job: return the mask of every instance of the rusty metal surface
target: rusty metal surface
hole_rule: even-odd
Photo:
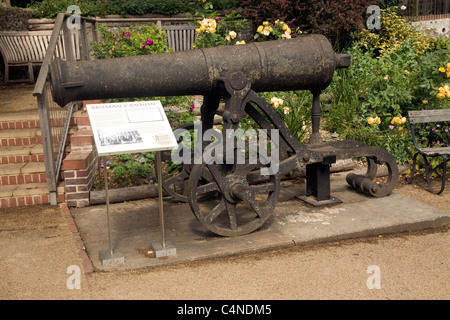
[[[51,65],[51,84],[53,99],[60,105],[76,100],[157,96],[192,95],[205,95],[217,90],[219,80],[229,71],[238,70],[250,77],[252,84],[252,89],[258,92],[266,91],[307,90],[319,91],[325,89],[331,82],[335,68],[344,67],[349,63],[349,56],[335,55],[327,38],[320,35],[304,35],[293,39],[250,43],[245,45],[233,46],[223,46],[185,51],[121,58],[87,61],[65,61],[57,59]]]
[[[59,105],[74,100],[133,97],[185,95],[204,95],[204,100],[201,109],[202,133],[213,127],[214,115],[222,117],[222,133],[237,130],[245,116],[252,118],[260,129],[266,129],[272,142],[271,129],[275,129],[279,139],[275,149],[278,153],[279,168],[277,172],[267,175],[262,174],[268,162],[259,160],[256,164],[193,162],[197,164],[184,164],[181,173],[164,181],[164,188],[175,200],[188,202],[194,214],[208,230],[223,236],[237,236],[249,233],[261,227],[274,211],[280,190],[280,175],[306,165],[308,181],[308,196],[314,196],[318,202],[330,200],[330,166],[338,159],[360,158],[365,157],[369,163],[366,175],[348,175],[347,183],[358,191],[377,197],[390,195],[398,179],[398,171],[395,159],[387,151],[355,141],[336,141],[323,143],[319,133],[320,115],[320,92],[330,84],[336,68],[347,68],[350,64],[350,56],[345,54],[335,54],[326,38],[319,35],[305,35],[294,39],[254,43],[238,46],[225,46],[181,52],[135,57],[92,61],[68,62],[57,60],[51,65],[51,84],[53,98]],[[256,92],[286,90],[310,90],[314,96],[311,110],[312,126],[311,142],[305,145],[296,140],[274,108]],[[373,182],[378,165],[387,165],[389,174],[388,180],[384,183]],[[223,138],[223,158],[227,160],[227,152],[237,153],[236,147],[229,151]],[[222,99],[226,102],[224,110],[218,111],[219,103]],[[200,148],[204,149],[208,142],[202,141]]]

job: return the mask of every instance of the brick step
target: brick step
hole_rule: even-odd
[[[42,144],[41,132],[40,128],[27,128],[25,129],[18,129],[0,130],[0,146],[16,146]]]
[[[0,164],[0,186],[12,185],[47,182],[46,176],[45,163],[41,162],[28,162],[30,163]]]
[[[48,204],[50,203],[48,190],[47,183],[31,183],[24,185],[0,186],[0,208],[23,206],[42,204]],[[58,203],[65,202],[64,189],[64,182],[58,183],[57,192]]]
[[[18,129],[0,130],[0,147],[7,146],[20,146],[31,145],[42,144],[42,139],[41,132],[40,128],[28,128],[26,129]],[[77,129],[74,127],[69,128],[69,135],[73,134]],[[55,143],[59,143],[60,137],[54,136],[52,141]]]
[[[23,146],[8,146],[0,147],[0,164],[6,164],[34,162],[43,162],[44,160],[43,148],[42,145],[27,145]]]

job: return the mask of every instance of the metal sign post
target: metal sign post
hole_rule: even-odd
[[[106,164],[106,157],[103,157],[104,169],[105,191],[107,220],[108,234],[109,250],[102,250],[98,253],[103,266],[112,266],[122,264],[124,264],[124,256],[119,252],[114,252],[113,249],[111,232],[111,225],[110,208],[109,203],[108,180],[108,172]]]
[[[160,218],[161,238],[161,243],[157,242],[152,243],[152,247],[155,254],[156,258],[168,256],[176,255],[176,249],[174,245],[168,240],[166,242],[165,236],[164,217],[163,206],[162,183],[161,152],[157,150],[156,154],[157,170],[158,187],[159,207]]]

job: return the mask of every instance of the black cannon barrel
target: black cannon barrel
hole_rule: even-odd
[[[350,56],[345,54],[335,54],[327,38],[321,35],[303,35],[292,39],[250,43],[245,45],[223,46],[185,51],[131,57],[85,61],[66,61],[55,59],[50,66],[51,90],[54,101],[62,107],[70,101],[96,99],[164,96],[193,95],[204,95],[218,89],[218,80],[230,71],[240,71],[249,76],[252,82],[252,89],[257,92],[272,91],[306,90],[317,91],[325,89],[330,83],[336,68],[344,68],[350,66]]]

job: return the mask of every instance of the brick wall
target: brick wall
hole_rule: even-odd
[[[63,161],[62,167],[65,184],[66,204],[70,207],[82,207],[89,206],[89,199],[90,191],[92,187],[98,167],[98,159],[93,136],[90,124],[89,118],[86,112],[81,111],[75,118],[75,122],[78,127],[78,131],[73,134],[70,138],[70,143],[71,151]]]

